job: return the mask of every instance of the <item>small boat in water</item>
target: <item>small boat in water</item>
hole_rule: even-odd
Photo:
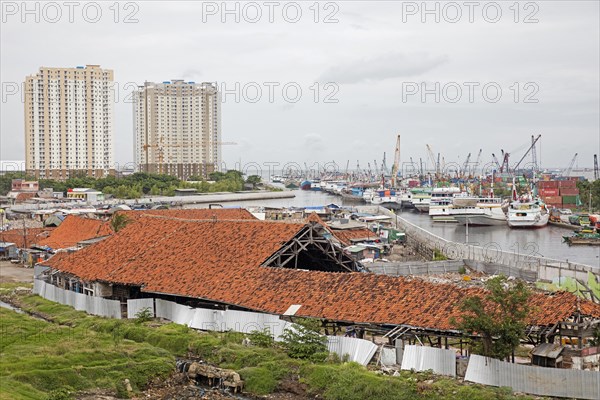
[[[307,180],[305,180],[301,182],[300,187],[301,190],[311,190],[312,186],[312,185],[311,181]]]
[[[574,245],[600,245],[600,234],[597,230],[587,229],[588,230],[583,230],[576,232],[570,236],[563,236],[563,239],[569,246]]]

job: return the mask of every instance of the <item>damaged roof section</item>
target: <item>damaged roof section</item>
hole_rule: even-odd
[[[303,232],[313,232],[314,225],[252,220],[226,220],[196,221],[147,217],[127,226],[109,238],[70,255],[59,254],[44,263],[54,269],[75,275],[85,281],[102,281],[111,283],[141,286],[142,291],[201,299],[279,315],[284,314],[293,305],[301,305],[293,314],[300,316],[358,323],[393,324],[436,330],[454,330],[453,319],[459,319],[462,314],[459,305],[466,296],[486,294],[482,288],[462,288],[449,284],[436,284],[421,280],[353,272],[337,273],[308,270],[315,267],[301,261],[296,268],[273,268],[263,266]],[[550,326],[571,316],[577,311],[600,318],[600,305],[581,300],[569,293],[562,292],[552,295],[534,293],[530,300],[529,325]]]

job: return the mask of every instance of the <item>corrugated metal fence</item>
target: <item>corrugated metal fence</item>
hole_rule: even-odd
[[[436,374],[451,376],[456,376],[456,356],[453,350],[422,346],[410,345],[405,346],[401,366],[401,370],[409,370],[422,371],[431,370]]]
[[[596,400],[600,398],[600,372],[564,369],[547,368],[514,364],[476,355],[471,355],[464,380],[486,385],[511,387],[515,391],[544,396],[576,398]]]
[[[375,262],[367,264],[367,266],[372,273],[393,276],[423,275],[434,274],[440,274],[452,272],[456,273],[466,264],[461,260],[449,260],[445,261],[419,262],[386,262]]]
[[[121,315],[120,302],[116,300],[110,300],[99,297],[89,296],[71,291],[62,289],[38,279],[34,279],[34,293],[49,300],[62,304],[71,306],[80,311],[84,311],[90,314],[106,317],[120,319]]]
[[[154,298],[145,298],[143,299],[131,299],[127,300],[127,318],[132,319],[137,317],[138,313],[146,309],[149,309],[152,315],[155,316],[154,303]]]
[[[199,308],[193,308],[165,300],[155,299],[156,311],[156,316],[162,318],[197,329],[221,332],[231,330],[244,333],[249,333],[256,330],[261,331],[267,328],[273,336],[278,339],[286,328],[291,325],[289,322],[282,320],[276,315],[252,312],[229,310],[214,310]]]
[[[370,341],[362,339],[348,337],[334,336],[328,336],[328,349],[330,353],[335,353],[342,359],[348,354],[348,361],[353,361],[363,365],[367,365],[375,353],[378,347]]]

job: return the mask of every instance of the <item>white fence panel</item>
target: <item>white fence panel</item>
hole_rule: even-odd
[[[392,366],[397,364],[396,353],[396,349],[395,347],[391,347],[381,346],[380,351],[381,356],[380,357],[380,361],[383,366]]]
[[[190,327],[201,330],[211,330],[209,331],[217,330],[217,326],[215,320],[215,314],[219,311],[214,310],[199,308],[194,309],[194,315]]]
[[[328,344],[327,345],[329,352],[337,354],[341,359],[347,354],[349,357],[349,361],[353,361],[363,365],[367,365],[377,350],[377,346],[371,342],[363,339],[337,336],[327,336],[328,340]]]
[[[142,299],[131,299],[127,300],[127,318],[135,318],[138,313],[145,309],[149,309],[154,317],[154,299],[150,298],[144,298]]]
[[[409,370],[422,371],[431,370],[437,374],[451,376],[456,376],[456,357],[454,351],[447,349],[442,349],[424,346],[408,345],[404,349],[401,367],[402,370]]]
[[[600,399],[600,373],[596,371],[586,371],[567,369],[548,368],[515,364],[476,355],[471,355],[464,380],[486,385],[511,387],[514,391],[543,396],[575,398],[595,400]]]
[[[55,286],[40,280],[35,279],[34,282],[34,292],[44,298],[51,301],[57,302],[61,304],[68,305],[80,311],[85,311],[90,314],[106,317],[120,319],[121,315],[120,302],[116,300],[110,300],[99,297],[89,296],[71,291],[61,289]]]

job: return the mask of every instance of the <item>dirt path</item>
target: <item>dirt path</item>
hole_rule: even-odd
[[[26,268],[20,265],[13,264],[7,261],[0,261],[0,283],[11,282],[33,282],[33,268]]]

